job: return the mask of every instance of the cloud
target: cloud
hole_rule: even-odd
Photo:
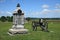
[[[11,15],[12,13],[8,11],[6,11],[6,13]]]
[[[60,9],[48,10],[50,9],[42,9],[44,10],[40,11],[40,14],[46,14],[53,13],[51,14],[55,13],[58,14],[56,13],[60,13]]]
[[[51,10],[45,9],[43,9],[40,13],[46,14],[51,12]]]
[[[60,9],[58,8],[60,8],[60,4],[57,3],[55,7],[56,8]]]
[[[0,16],[12,16],[12,13],[8,11],[0,11]]]
[[[43,7],[42,8],[46,9],[50,7],[49,6],[45,4],[41,6]]]
[[[52,11],[55,13],[60,13],[60,9],[56,9]]]
[[[0,10],[0,14],[5,12],[1,11]]]
[[[35,11],[29,12],[24,16],[27,17],[25,16],[30,17],[35,17],[40,18],[38,17],[43,18],[48,18],[46,17],[50,18],[54,17],[52,18],[57,17],[58,18],[60,14],[60,9],[55,9],[51,10],[47,9],[43,9],[42,11]]]

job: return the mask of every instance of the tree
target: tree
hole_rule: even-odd
[[[26,20],[29,21],[32,19],[29,17],[27,17]]]
[[[11,16],[10,19],[11,23],[13,20],[13,16]]]
[[[1,21],[1,17],[0,19]]]
[[[9,17],[11,16],[8,16],[6,17],[8,22],[12,22],[13,20],[13,16]]]
[[[10,21],[10,16],[7,16],[6,18],[9,23]]]
[[[3,22],[7,21],[6,20],[6,17],[5,16],[1,16],[0,20]]]

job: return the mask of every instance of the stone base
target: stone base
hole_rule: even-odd
[[[28,33],[28,30],[26,29],[9,29],[9,33],[12,34],[23,34]]]
[[[14,25],[13,24],[12,29],[24,29],[24,26],[22,25]]]

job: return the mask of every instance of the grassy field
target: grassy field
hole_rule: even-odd
[[[31,22],[25,24],[25,29],[26,27],[29,31],[28,34],[18,34],[14,36],[11,36],[7,34],[8,30],[12,27],[12,23],[10,22],[0,22],[0,40],[60,40],[60,21],[55,21],[57,22],[53,21],[55,22],[52,21],[48,22],[49,29],[48,27],[49,31],[53,31],[51,32],[45,32],[41,31],[41,27],[40,29],[39,26],[37,31],[32,31]]]

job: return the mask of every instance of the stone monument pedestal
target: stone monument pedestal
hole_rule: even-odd
[[[21,5],[17,4],[17,8],[14,12],[13,15],[13,25],[11,29],[9,29],[9,34],[21,34],[28,33],[28,30],[24,28],[24,24],[23,26],[24,22],[24,14],[20,8],[20,6]]]
[[[9,29],[9,33],[12,34],[25,34],[29,31],[26,29]]]
[[[24,25],[13,25],[11,29],[9,29],[9,33],[12,34],[24,34],[28,33],[28,30],[24,28]]]
[[[23,28],[25,27],[22,25],[13,25],[11,29],[9,29],[9,33],[12,34],[24,34],[28,33],[28,30]]]
[[[14,25],[13,24],[12,29],[24,29],[24,25]]]

